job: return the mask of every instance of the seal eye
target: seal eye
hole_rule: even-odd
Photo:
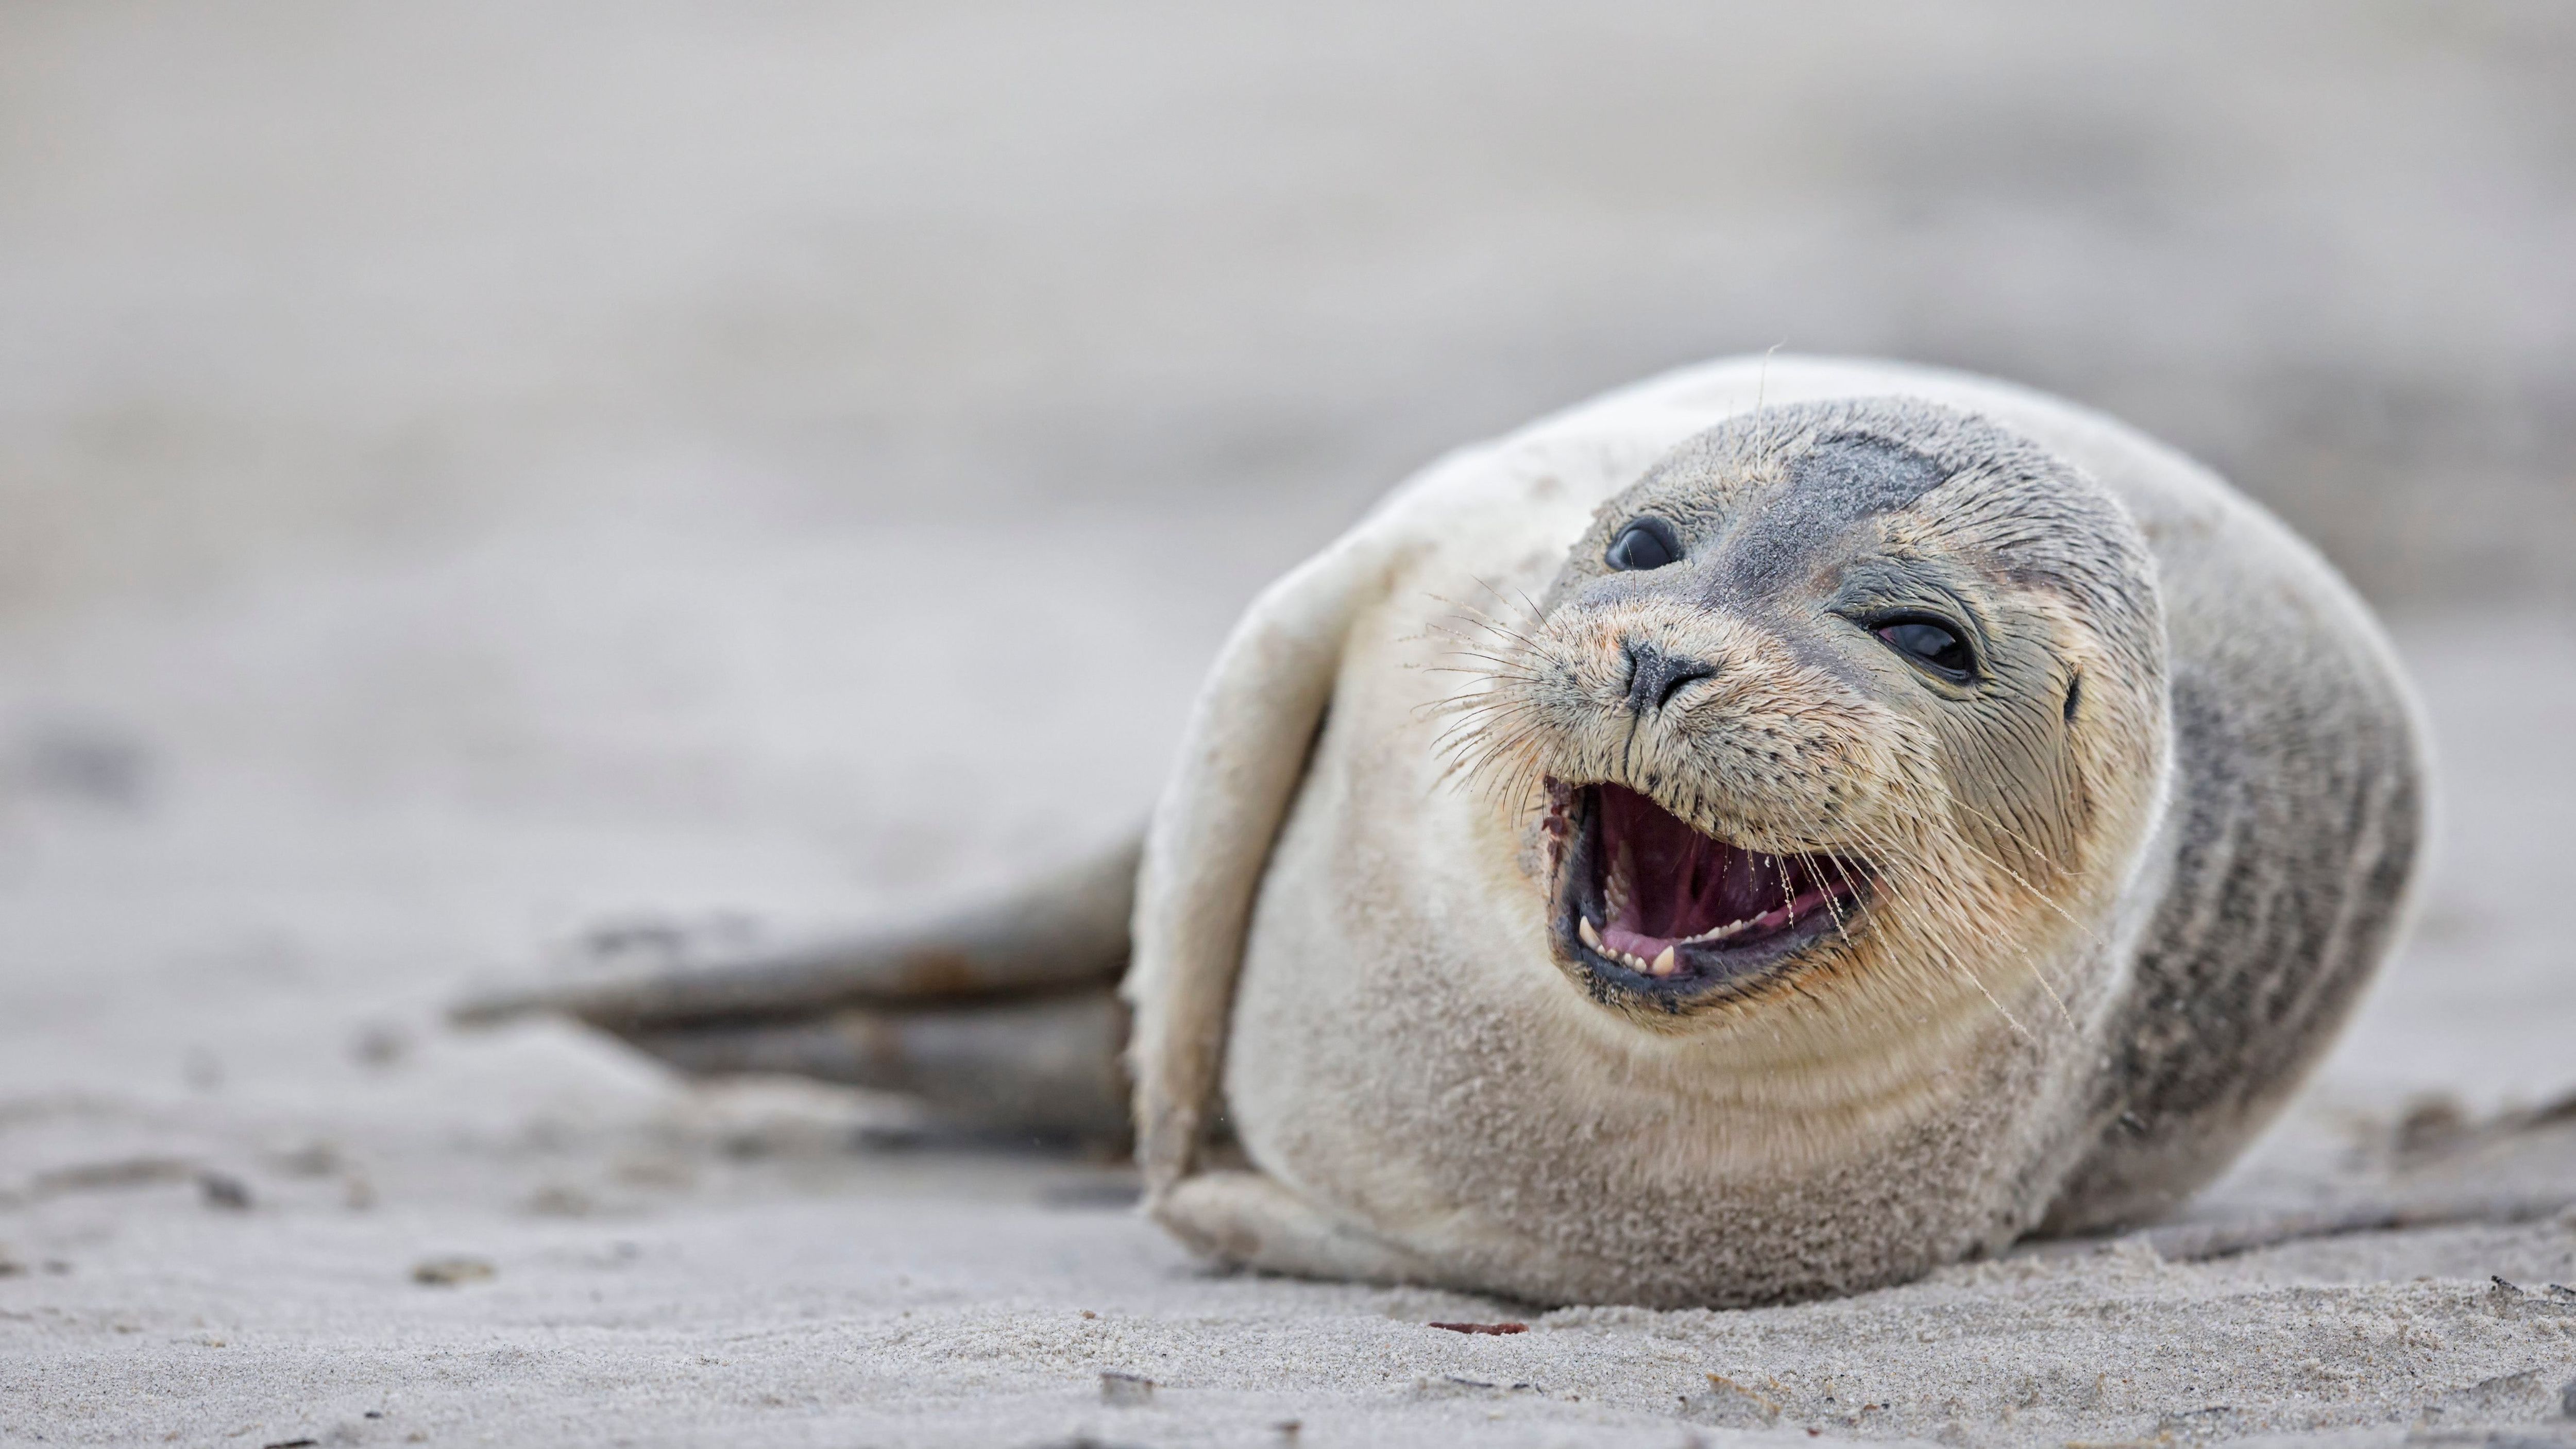
[[[1680,546],[1669,525],[1656,518],[1642,518],[1631,523],[1614,539],[1604,558],[1612,569],[1622,571],[1654,570],[1667,566],[1680,556]]]
[[[1900,653],[1954,682],[1965,682],[1973,674],[1974,656],[1963,638],[1948,624],[1928,618],[1904,618],[1880,624],[1874,630],[1876,635]]]

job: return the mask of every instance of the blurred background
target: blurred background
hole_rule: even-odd
[[[464,981],[530,969],[544,943],[622,913],[801,921],[915,910],[1110,836],[1145,811],[1201,668],[1247,597],[1437,452],[1668,366],[1761,348],[1887,355],[1993,372],[2108,409],[2215,464],[2317,541],[2395,623],[2452,765],[2443,861],[2419,937],[2336,1068],[2357,1098],[2445,1085],[2490,1100],[2557,1090],[2571,993],[2554,929],[2576,656],[2557,619],[2576,587],[2576,11],[2558,3],[1981,5],[889,3],[0,3],[0,1096],[111,1102],[137,1140],[357,1105],[405,1060],[453,1121],[486,1120],[613,1068],[451,1044],[430,1023]]]

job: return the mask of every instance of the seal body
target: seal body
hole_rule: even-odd
[[[1720,1306],[1857,1290],[1909,1277],[2039,1229],[2088,1230],[2155,1215],[2218,1174],[2298,1084],[2397,935],[2412,882],[2428,787],[2418,715],[2378,626],[2318,556],[2206,470],[2107,418],[1999,382],[1895,365],[1775,357],[1714,363],[1641,384],[1436,464],[1254,606],[1213,671],[1146,843],[1128,979],[1140,1152],[1154,1216],[1205,1253],[1268,1270],[1440,1283],[1538,1300]]]

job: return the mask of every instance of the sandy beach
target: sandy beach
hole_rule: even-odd
[[[1586,26],[1537,8],[1338,12],[1308,29],[1115,4],[1076,12],[779,5],[721,19],[676,7],[342,14],[267,4],[228,14],[139,5],[0,11],[0,1200],[0,1444],[1636,1445],[1861,1439],[1983,1446],[2576,1442],[2576,978],[2557,923],[2576,799],[2571,280],[2566,22],[2537,7],[2201,18],[1981,6],[1952,23],[1630,7]],[[755,934],[925,912],[1115,836],[1148,808],[1201,670],[1246,598],[1437,451],[1667,364],[1781,341],[1999,370],[2115,409],[2222,464],[2326,547],[2389,614],[2443,757],[2439,842],[2416,930],[2311,1088],[2241,1167],[2175,1222],[2113,1241],[2041,1244],[1862,1298],[1738,1313],[1555,1309],[1443,1293],[1210,1273],[1138,1216],[1122,1165],[920,1133],[909,1103],[790,1080],[695,1085],[561,1023],[460,1032],[444,1012],[476,985],[550,978],[598,923],[662,920]],[[972,645],[1013,643],[1010,709]]]
[[[8,983],[0,1193],[0,1423],[12,1441],[63,1443],[1015,1443],[1274,1444],[1293,1420],[1307,1442],[1661,1443],[1753,1431],[1986,1444],[2197,1442],[2291,1433],[2391,1443],[2433,1432],[2569,1433],[2561,1392],[2575,1377],[2576,1249],[2576,1154],[2576,1119],[2445,1135],[2422,1094],[2449,1090],[2471,1121],[2543,1104],[2566,1083],[2570,986],[2544,913],[2555,868],[2530,831],[2576,803],[2576,771],[2547,751],[2545,721],[2576,707],[2576,650],[2545,630],[2491,618],[2452,618],[2407,637],[2454,768],[2440,865],[2421,932],[2294,1115],[2189,1221],[2214,1226],[2359,1202],[2446,1212],[2465,1200],[2538,1204],[2530,1221],[2353,1233],[2196,1262],[2187,1236],[2048,1247],[1849,1301],[1744,1313],[1532,1308],[1438,1293],[1208,1274],[1135,1213],[1124,1169],[1030,1152],[906,1142],[904,1104],[788,1081],[693,1089],[601,1040],[553,1023],[457,1034],[441,1006],[528,953],[535,922],[582,920],[612,900],[748,900],[781,919],[840,903],[831,853],[794,829],[639,827],[501,789],[370,811],[333,798],[345,783],[287,778],[208,703],[164,696],[179,659],[278,633],[257,617],[204,620],[128,663],[122,711],[206,731],[198,748],[163,734],[134,806],[56,786],[12,805],[5,948],[26,970]],[[1023,751],[986,789],[1077,811],[1052,784],[1092,771],[1149,777],[1159,742],[1090,734]],[[456,645],[413,632],[352,589],[328,631],[376,658]],[[283,691],[260,714],[369,741],[379,701]],[[745,736],[716,741],[737,772],[701,789],[761,801],[764,773],[814,764]],[[951,847],[1004,871],[1028,853],[999,810]],[[945,792],[890,793],[886,830],[955,828]],[[1149,1403],[1104,1404],[1103,1373],[1152,1379]],[[410,586],[492,598],[495,576],[473,571]],[[1528,1322],[1527,1334],[1461,1336],[1435,1322]],[[1191,611],[1140,609],[1121,635]],[[2534,700],[2531,658],[2557,660]],[[557,645],[521,638],[536,671]]]

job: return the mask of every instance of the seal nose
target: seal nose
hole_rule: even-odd
[[[1701,660],[1670,655],[1651,643],[1632,638],[1622,641],[1629,668],[1626,704],[1632,713],[1640,715],[1660,708],[1687,684],[1716,675],[1717,666]]]

